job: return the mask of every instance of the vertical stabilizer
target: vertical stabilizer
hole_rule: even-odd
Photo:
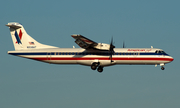
[[[56,47],[42,44],[38,42],[26,33],[25,29],[24,28],[21,24],[16,22],[11,22],[13,23],[9,23],[5,26],[8,26],[10,28],[10,32],[13,42],[15,50],[24,50],[33,49],[37,49],[52,48],[58,48]]]

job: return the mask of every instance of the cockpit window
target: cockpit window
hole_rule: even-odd
[[[160,50],[156,50],[155,53],[166,54],[164,51]]]
[[[159,53],[159,51],[155,51],[155,53]]]

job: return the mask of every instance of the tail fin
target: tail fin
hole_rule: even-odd
[[[37,49],[52,48],[58,48],[56,47],[42,44],[38,42],[26,33],[25,29],[24,28],[20,23],[12,22],[13,23],[9,23],[5,26],[8,26],[10,28],[10,32],[13,42],[15,50],[24,50],[33,49]]]

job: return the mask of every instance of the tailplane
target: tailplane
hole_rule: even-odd
[[[19,23],[15,22],[10,22],[12,23],[9,23],[5,26],[8,26],[10,28],[10,32],[13,42],[15,50],[24,50],[33,49],[37,49],[52,48],[58,48],[56,47],[42,44],[38,42],[26,33],[26,32],[23,26]]]

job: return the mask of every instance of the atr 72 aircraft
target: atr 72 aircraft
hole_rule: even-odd
[[[10,34],[11,34],[15,50],[16,51],[8,51],[8,54],[26,58],[54,64],[78,64],[83,65],[90,66],[92,70],[96,70],[96,68],[98,72],[102,72],[103,71],[103,67],[110,66],[118,64],[123,64],[134,65],[138,64],[145,65],[156,65],[154,66],[160,65],[162,70],[165,70],[164,66],[165,64],[173,61],[174,60],[171,56],[167,54],[161,49],[153,48],[154,47],[148,48],[115,48],[111,40],[111,44],[97,43],[81,35],[77,34],[70,35],[75,39],[75,43],[79,45],[82,48],[60,48],[52,46],[42,44],[38,42],[26,33],[26,32],[23,26],[19,23],[15,22],[11,22],[6,25],[10,28]]]

